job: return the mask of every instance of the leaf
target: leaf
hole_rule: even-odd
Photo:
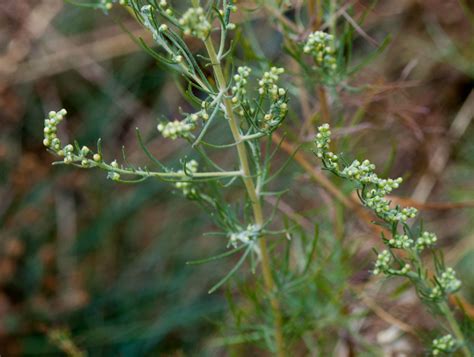
[[[187,265],[197,265],[202,264],[221,259],[234,254],[239,251],[246,246],[244,245],[241,246],[217,255],[208,258],[197,260],[186,262]]]
[[[137,139],[141,148],[145,153],[151,161],[152,161],[165,171],[168,171],[165,165],[162,164],[157,158],[153,156],[149,150],[148,150],[143,141],[139,128],[136,128],[136,133]]]
[[[347,75],[350,76],[356,73],[368,65],[376,59],[386,48],[390,43],[391,41],[391,37],[390,35],[385,38],[380,47],[369,55],[360,63],[354,66],[353,68],[348,70]]]
[[[305,267],[303,271],[303,274],[307,273],[310,267],[314,257],[319,240],[319,227],[316,223],[315,226],[313,238],[313,239],[311,243],[311,248],[307,256],[306,263]]]
[[[241,266],[250,252],[253,246],[254,245],[248,245],[247,249],[245,251],[242,255],[242,256],[235,266],[231,269],[227,275],[223,278],[208,291],[209,294],[212,294],[214,292],[226,282]]]

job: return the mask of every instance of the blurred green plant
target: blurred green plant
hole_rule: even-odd
[[[84,357],[87,355],[78,348],[72,340],[69,331],[59,329],[55,329],[48,332],[48,336],[51,342],[55,345],[68,356],[73,357]]]

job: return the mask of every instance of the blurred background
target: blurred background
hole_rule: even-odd
[[[226,271],[221,263],[190,267],[185,261],[206,257],[225,248],[225,243],[202,235],[215,229],[203,212],[174,192],[170,185],[150,180],[136,185],[120,185],[107,179],[104,172],[51,165],[55,158],[42,147],[43,120],[48,111],[66,107],[69,113],[60,134],[92,147],[101,136],[106,157],[120,159],[123,144],[131,162],[146,162],[134,135],[138,126],[156,157],[175,165],[186,150],[182,142],[165,140],[156,135],[157,118],[178,116],[177,107],[187,107],[174,78],[131,40],[120,25],[151,44],[149,35],[122,9],[113,9],[107,17],[100,11],[75,7],[58,0],[4,0],[0,2],[0,356],[61,355],[58,340],[67,341],[69,334],[77,346],[93,355],[227,355],[219,337],[229,315],[224,290],[208,296],[207,291]],[[365,35],[354,40],[354,63],[374,49],[371,39],[380,43],[388,34],[392,41],[384,53],[352,79],[350,85],[364,87],[362,91],[341,92],[332,110],[338,136],[355,157],[367,157],[389,176],[403,175],[407,182],[394,199],[420,208],[426,225],[438,234],[449,264],[456,267],[463,282],[464,307],[474,315],[474,208],[474,124],[474,17],[467,0],[385,0],[376,2],[362,26]],[[328,240],[343,234],[349,255],[344,255],[344,280],[356,288],[366,280],[373,259],[370,227],[328,195],[296,162],[288,167],[284,180],[292,185],[292,193],[284,200],[286,213],[307,226],[334,218],[334,223],[321,227]],[[384,345],[391,325],[384,312],[411,326],[429,329],[430,323],[412,294],[405,299],[364,298],[353,303],[368,313],[360,332],[369,341]],[[258,10],[252,13],[251,25],[264,52],[276,63],[286,66],[277,29],[267,15]],[[375,2],[371,1],[346,1],[354,6],[354,19]],[[294,114],[286,130],[297,132],[302,124]],[[414,348],[410,339],[390,350]],[[278,159],[283,162],[289,155],[282,150]],[[347,222],[344,230],[338,231],[341,218]],[[308,161],[316,168],[318,163],[308,156]],[[298,98],[291,98],[297,109]],[[351,188],[340,188],[349,195]]]

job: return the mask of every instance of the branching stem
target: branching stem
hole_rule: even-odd
[[[176,179],[195,178],[206,179],[210,178],[231,177],[242,176],[244,172],[240,171],[234,171],[212,172],[198,172],[194,173],[178,172],[168,171],[170,172],[163,172],[149,171],[141,169],[131,169],[115,167],[111,165],[104,162],[96,162],[89,159],[88,162],[90,166],[88,167],[97,167],[110,172],[127,175],[132,175],[139,176],[147,178],[152,177]],[[56,164],[63,164],[62,160],[61,162],[56,162]]]
[[[264,223],[263,212],[261,202],[252,179],[247,150],[242,136],[240,132],[237,119],[234,114],[231,101],[228,96],[224,96],[223,100],[226,114],[234,140],[237,144],[236,146],[242,172],[242,179],[246,188],[252,207],[256,226],[262,227]],[[269,295],[274,317],[275,340],[277,353],[278,356],[282,357],[286,355],[282,327],[282,319],[280,303],[276,295],[276,285],[272,275],[268,250],[265,237],[260,237],[259,244],[261,255],[262,272],[265,286]],[[220,91],[226,91],[227,85],[219,58],[216,53],[211,37],[209,36],[205,42],[206,49],[210,58],[218,87]]]

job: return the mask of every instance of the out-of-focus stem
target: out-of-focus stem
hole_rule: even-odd
[[[320,104],[321,119],[322,123],[329,123],[330,121],[330,115],[328,102],[326,90],[325,90],[324,86],[320,85],[317,90],[319,100]]]
[[[308,10],[312,23],[312,28],[314,32],[319,29],[322,23],[323,15],[323,8],[321,0],[308,0]],[[320,105],[321,118],[321,122],[326,123],[330,123],[330,114],[328,102],[327,95],[326,91],[323,85],[319,85],[317,91],[317,93]]]
[[[315,28],[319,28],[321,26],[322,22],[323,9],[322,4],[322,0],[316,0],[316,21]]]

